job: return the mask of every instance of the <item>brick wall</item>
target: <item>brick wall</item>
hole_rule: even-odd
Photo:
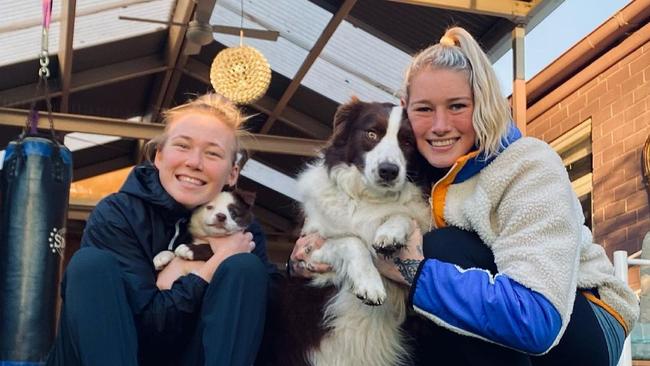
[[[605,246],[609,254],[616,250],[624,249],[631,253],[640,249],[643,237],[650,229],[650,216],[649,201],[642,178],[641,151],[646,138],[650,135],[650,42],[634,51],[532,121],[527,126],[528,135],[550,142],[585,120],[591,118],[592,124],[593,187],[592,196],[593,231],[595,241]]]

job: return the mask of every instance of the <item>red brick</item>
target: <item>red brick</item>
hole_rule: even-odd
[[[615,115],[624,111],[634,104],[634,95],[632,91],[627,92],[627,94],[624,89],[623,91],[623,95],[616,101],[612,104],[612,113]]]
[[[601,96],[600,100],[600,104],[601,108],[609,105],[615,101],[620,97],[621,93],[621,88],[617,86],[611,89],[606,93]]]
[[[619,128],[623,125],[622,120],[623,122],[624,114],[620,112],[619,114],[611,116],[611,118],[604,120],[599,120],[593,121],[595,125],[601,125],[603,135],[606,135]]]
[[[619,61],[609,67],[598,76],[598,81],[602,81],[606,80],[621,69],[622,65]]]
[[[645,189],[644,177],[642,175],[638,175],[635,180],[636,184],[637,190],[640,190]]]
[[[561,123],[561,127],[562,131],[568,131],[580,124],[582,122],[583,122],[579,117],[579,112],[575,112],[577,113],[571,114]]]
[[[568,113],[571,114],[578,112],[587,105],[586,101],[587,99],[585,95],[580,96],[579,97],[577,93],[574,93],[576,100],[568,104]]]
[[[646,112],[634,120],[634,131],[637,132],[642,131],[646,131],[650,130],[650,111],[646,111]]]
[[[595,123],[596,124],[600,122],[604,122],[609,120],[612,116],[612,110],[611,105],[607,105],[602,103],[600,103],[601,109],[598,111],[594,112],[593,117],[592,115],[593,123]]]
[[[578,90],[577,94],[579,95],[583,95],[589,92],[589,90],[596,86],[600,81],[599,82],[598,78],[592,78],[588,83],[584,85]]]
[[[634,150],[641,149],[647,138],[648,134],[646,131],[642,130],[629,136],[624,140],[624,152],[628,152]]]
[[[630,76],[630,71],[628,67],[623,67],[617,71],[607,78],[606,83],[607,81],[608,90],[612,91],[618,89],[623,81],[628,79]]]
[[[626,198],[631,195],[637,191],[636,182],[635,180],[629,180],[618,186],[614,188],[614,200],[617,201]]]
[[[631,74],[634,74],[650,67],[650,52],[644,52],[640,57],[630,63],[630,70]]]
[[[592,154],[595,153],[604,151],[608,147],[612,146],[613,142],[612,138],[613,134],[611,133],[596,139],[594,138],[593,142],[592,143]]]
[[[589,90],[586,94],[587,100],[587,104],[591,104],[599,99],[600,99],[601,96],[607,92],[607,87],[605,82],[602,82],[597,85]]]
[[[624,145],[620,143],[618,143],[614,141],[613,145],[603,151],[603,163],[606,163],[618,157],[623,154],[624,150]]]
[[[592,218],[595,226],[603,222],[604,220],[604,209],[600,208],[602,209],[596,210],[595,209],[592,213]]]
[[[606,233],[604,233],[605,236],[605,240],[607,247],[614,246],[623,243],[627,238],[627,232],[626,228],[619,228],[619,229],[612,232]]]
[[[640,100],[632,105],[632,106],[625,110],[625,121],[631,121],[642,114],[647,110],[646,107],[646,101],[644,100]]]
[[[633,97],[634,103],[636,103],[641,100],[646,98],[650,93],[650,84],[646,83],[633,91]]]
[[[646,205],[641,207],[636,211],[638,220],[640,221],[645,220],[650,220],[650,205]]]
[[[650,230],[650,220],[642,220],[644,221],[639,221],[627,227],[627,241],[638,242],[640,246],[644,237]]]
[[[610,204],[605,207],[605,221],[612,219],[619,215],[624,213],[626,210],[626,201],[620,200],[622,201],[616,201]],[[610,193],[608,194],[611,194],[611,190]]]
[[[617,143],[623,143],[626,138],[630,136],[631,130],[629,126],[620,126],[616,128],[612,131],[612,143],[616,142]]]
[[[621,86],[621,90],[623,94],[625,94],[636,89],[644,83],[643,77],[643,73],[639,72],[630,76],[630,77],[622,82],[620,86]]]
[[[550,125],[554,127],[561,124],[568,116],[568,112],[566,107],[562,108],[551,116],[550,119]]]
[[[583,109],[580,112],[580,119],[585,120],[591,117],[600,110],[599,104],[599,100],[597,98],[595,101],[589,104]]]
[[[551,142],[560,136],[562,132],[561,127],[562,126],[558,124],[558,125],[553,126],[543,134],[543,140],[549,143]]]
[[[648,199],[647,192],[643,191],[638,191],[626,198],[625,203],[626,201],[626,210],[629,211],[635,210],[643,206],[648,205]]]

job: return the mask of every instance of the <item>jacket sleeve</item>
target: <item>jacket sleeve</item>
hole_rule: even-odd
[[[156,285],[156,273],[152,263],[138,239],[142,240],[143,236],[142,232],[151,232],[150,228],[139,228],[135,226],[148,224],[144,221],[135,223],[127,218],[123,210],[128,210],[129,206],[115,196],[111,196],[99,203],[88,220],[82,241],[82,246],[93,246],[110,252],[116,256],[122,268],[127,295],[135,316],[141,335],[170,339],[186,331],[185,326],[192,323],[186,320],[196,318],[196,313],[200,306],[207,283],[199,277],[192,274],[180,277],[169,290],[159,290]]]
[[[455,265],[433,259],[427,259],[421,263],[412,288],[410,300],[414,310],[440,325],[453,330],[460,334],[472,336],[531,354],[542,354],[550,348],[558,334],[561,326],[561,319],[555,307],[542,295],[525,287],[502,274],[492,275],[489,271],[481,269],[463,269]]]
[[[429,259],[422,263],[412,291],[412,302],[415,309],[436,322],[460,333],[471,335],[531,354],[544,354],[559,342],[569,320],[575,295],[583,219],[578,200],[573,192],[561,159],[546,144],[539,143],[532,144],[532,149],[511,152],[506,158],[507,170],[502,165],[495,167],[503,176],[479,181],[480,192],[492,206],[486,209],[488,226],[473,227],[492,249],[499,273],[494,277],[486,271],[475,269],[464,270],[451,264]],[[479,206],[472,210],[482,210]]]

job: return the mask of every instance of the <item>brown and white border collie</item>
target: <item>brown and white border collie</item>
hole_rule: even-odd
[[[189,260],[208,260],[213,254],[210,246],[207,242],[206,237],[221,237],[245,230],[253,221],[252,208],[255,198],[255,193],[241,190],[236,188],[232,190],[224,190],[209,202],[197,208],[193,211],[188,230],[190,236],[185,244],[180,244],[172,251],[171,247],[157,254],[153,260],[156,270],[161,270],[176,256]]]
[[[303,357],[288,357],[275,363],[285,365],[299,364],[317,366],[350,365],[394,366],[408,361],[408,352],[400,327],[406,316],[406,289],[380,276],[373,262],[377,252],[389,254],[403,246],[412,231],[413,220],[423,230],[428,230],[430,223],[430,211],[420,189],[407,179],[407,163],[416,148],[412,129],[401,108],[387,103],[366,103],[355,98],[338,109],[334,119],[334,132],[320,159],[299,175],[298,186],[302,196],[305,219],[303,234],[316,233],[327,239],[323,246],[311,254],[312,261],[330,263],[334,272],[316,276],[311,282],[312,292],[316,301],[323,301],[321,305],[286,301],[282,306],[294,307],[298,320],[282,320],[288,328],[294,325],[302,328],[294,339],[301,344],[286,345],[300,348]],[[315,319],[308,306],[320,312],[319,324],[313,331],[318,335],[299,333],[310,332],[306,323]],[[332,286],[328,291],[318,293],[314,288]],[[306,296],[296,296],[294,291],[293,300]],[[284,347],[276,341],[276,347]]]

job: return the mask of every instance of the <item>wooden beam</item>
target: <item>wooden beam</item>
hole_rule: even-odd
[[[301,112],[287,106],[278,118],[282,122],[312,137],[320,139],[327,139],[331,134],[331,128],[328,128],[317,120]],[[189,59],[184,70],[186,74],[210,86],[209,72],[210,67],[194,59]],[[272,97],[264,96],[250,106],[270,116],[277,103]]]
[[[524,64],[525,60],[524,53],[525,49],[524,47],[525,29],[523,25],[517,25],[512,32],[513,64],[513,90],[512,97],[513,117],[517,126],[523,135],[526,135],[527,122],[526,115],[527,106],[526,97],[526,90],[525,71]]]
[[[137,139],[150,139],[162,133],[165,126],[157,123],[133,122],[125,120],[72,114],[53,113],[53,121],[57,131],[66,132],[81,132]],[[241,141],[244,148],[252,151],[303,156],[317,156],[317,152],[324,146],[325,141],[277,136],[253,134],[242,135]],[[0,125],[16,126],[20,127],[24,126],[28,111],[19,109],[0,108]]]
[[[72,82],[69,89],[71,93],[138,77],[162,71],[166,69],[164,62],[157,56],[148,56],[140,58],[104,66],[76,73],[71,75]],[[0,106],[6,107],[10,107],[44,99],[44,95],[35,96],[36,84],[25,85],[11,89],[0,91]],[[50,94],[53,98],[62,95],[61,87],[57,85],[50,85]]]
[[[76,7],[76,0],[62,0],[61,11],[61,19],[60,26],[58,59],[59,63],[59,76],[61,91],[61,98],[59,111],[63,113],[67,113],[71,83],[73,55],[73,42]]]
[[[331,19],[310,51],[299,69],[293,77],[291,82],[285,91],[269,117],[262,127],[260,132],[264,134],[270,130],[273,124],[282,113],[291,98],[297,90],[305,76],[322,51],[329,40],[340,24],[350,12],[355,4],[357,0],[346,0],[341,6]]]
[[[464,12],[468,12],[477,14],[501,17],[508,19],[516,23],[525,22],[533,9],[543,1],[541,0],[522,1],[514,0],[422,0],[390,0],[392,1],[407,4],[425,6]]]
[[[170,26],[164,52],[165,62],[167,69],[165,73],[160,76],[160,84],[158,87],[158,93],[152,93],[152,107],[149,114],[149,121],[156,121],[159,117],[161,111],[170,105],[180,80],[181,71],[188,57],[184,53],[184,49],[188,46],[184,44],[185,38],[187,31],[187,27],[177,26]],[[186,24],[190,21],[196,6],[196,2],[192,0],[178,0],[171,18],[171,22]]]

